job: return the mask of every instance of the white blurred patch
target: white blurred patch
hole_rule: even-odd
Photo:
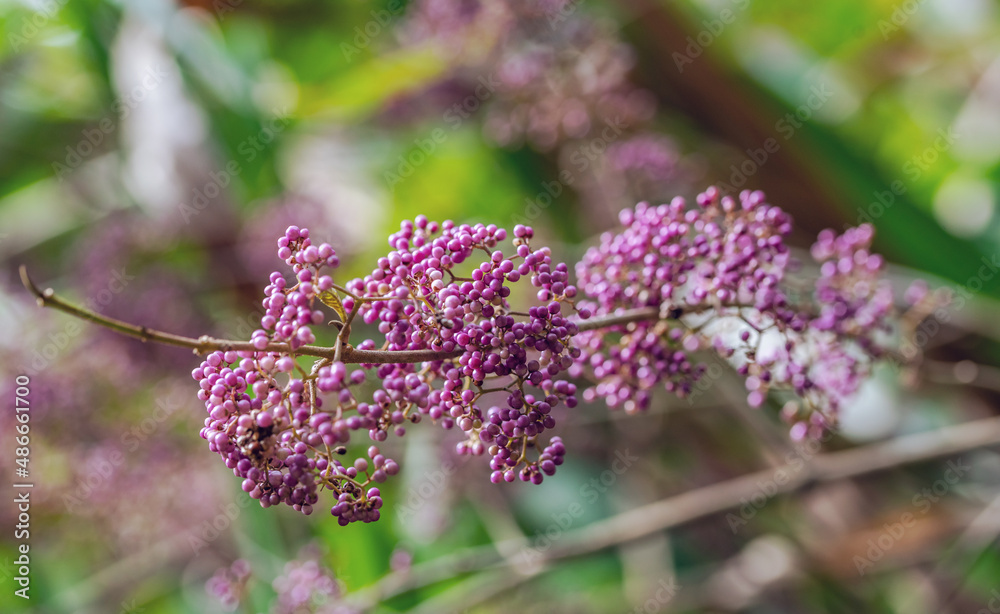
[[[756,356],[757,361],[761,363],[766,363],[780,360],[783,362],[787,352],[785,349],[786,336],[777,330],[772,328],[764,331],[760,336],[760,341]]]
[[[790,113],[797,118],[797,122],[818,121],[828,123],[840,123],[855,113],[860,107],[862,99],[860,79],[838,62],[820,57],[798,42],[785,31],[772,27],[756,27],[739,35],[738,47],[742,50],[736,59],[750,74],[786,100],[793,108]]]
[[[458,464],[469,457],[461,457],[460,461],[447,451],[442,452],[441,434],[432,435],[425,429],[415,429],[407,434],[408,441],[405,448],[405,455],[400,464],[408,469],[401,474],[403,485],[402,494],[393,505],[382,509],[382,515],[393,514],[399,523],[400,530],[408,539],[420,544],[428,544],[440,536],[448,527],[452,519],[455,485],[455,474]],[[389,453],[388,446],[382,445],[383,452]]]
[[[293,114],[298,105],[300,92],[298,84],[292,71],[282,64],[274,61],[268,61],[261,64],[258,68],[254,84],[252,86],[252,95],[255,105],[264,113],[274,114],[276,109],[281,110],[284,116]]]
[[[705,595],[708,603],[722,607],[728,611],[741,610],[756,602],[769,587],[798,574],[801,564],[798,558],[796,546],[786,538],[778,535],[764,535],[749,542],[740,553],[728,561],[706,581]]]
[[[995,26],[996,7],[994,3],[987,0],[923,0],[927,9],[926,19],[920,19],[918,23],[923,34],[939,38],[961,36],[971,36],[992,31]]]
[[[746,33],[740,32],[736,44],[741,51],[735,58],[754,77],[790,101],[793,93],[789,91],[789,84],[794,83],[812,67],[813,63],[807,51],[800,46],[782,29],[771,26],[762,26],[749,29]]]
[[[44,179],[28,185],[8,195],[0,201],[0,258],[22,252],[80,226],[91,222],[105,213],[120,206],[120,200],[116,198],[115,179],[117,164],[112,153],[85,160],[78,169],[68,171],[67,179],[61,183],[55,178]]]
[[[18,330],[21,334],[0,336],[0,347],[14,351],[29,346],[26,337],[33,336],[36,327],[31,325],[29,321],[30,316],[28,309],[33,308],[27,300],[17,300],[21,299],[30,299],[30,295],[25,292],[19,285],[13,286],[7,287],[0,286],[0,326],[5,330]],[[4,369],[9,372],[15,366],[7,364]]]
[[[893,385],[894,375],[883,371],[876,371],[875,375],[864,382],[855,396],[840,408],[838,432],[847,439],[858,442],[882,439],[894,433],[903,419],[899,402],[898,389]]]
[[[753,540],[745,547],[740,559],[740,567],[745,577],[758,585],[766,586],[790,575],[795,571],[796,563],[796,547],[783,537],[776,535],[766,535]]]
[[[933,207],[934,215],[942,226],[952,234],[961,237],[973,237],[983,232],[993,217],[995,205],[992,185],[981,178],[955,172],[942,183],[934,197]]]
[[[830,124],[838,124],[844,122],[858,111],[861,106],[862,98],[859,84],[860,80],[856,75],[834,60],[829,60],[817,64],[806,73],[805,78],[806,83],[813,84],[802,88],[800,100],[809,101],[814,88],[821,86],[829,90],[830,94],[815,110],[814,118],[818,121]]]
[[[360,155],[358,145],[337,134],[329,132],[321,135],[304,135],[289,144],[278,162],[279,172],[290,193],[301,194],[324,205],[330,213],[330,218],[336,220],[338,236],[342,238],[344,250],[354,252],[364,249],[373,244],[373,237],[384,231],[385,202],[389,199],[373,181],[364,157]]]
[[[126,15],[113,46],[113,79],[118,96],[115,103],[121,118],[121,141],[125,154],[123,180],[137,202],[160,215],[176,213],[176,204],[184,199],[186,182],[182,167],[188,163],[204,168],[209,164],[203,153],[197,151],[206,137],[206,121],[200,109],[188,99],[184,91],[180,71],[164,44],[159,32],[142,20]]]
[[[961,138],[957,139],[954,145],[954,156],[960,160],[967,162],[989,165],[1000,159],[1000,59],[996,59],[984,72],[963,105],[954,122],[954,130]]]

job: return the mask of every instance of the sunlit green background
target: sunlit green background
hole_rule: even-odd
[[[16,266],[26,263],[36,280],[115,317],[191,336],[249,337],[269,271],[279,269],[273,242],[291,222],[309,228],[343,255],[342,280],[370,271],[399,222],[417,215],[511,226],[528,218],[559,258],[570,263],[637,198],[690,197],[714,182],[763,190],[796,218],[798,248],[823,228],[873,222],[899,284],[917,275],[956,291],[968,301],[928,349],[936,361],[998,364],[1000,282],[980,271],[999,262],[1000,4],[989,0],[837,0],[815,4],[780,0],[572,2],[560,24],[586,19],[633,49],[629,79],[656,107],[644,130],[670,138],[683,167],[666,193],[638,188],[608,193],[592,165],[544,206],[534,207],[565,165],[557,148],[498,144],[484,127],[486,114],[505,102],[490,95],[466,120],[447,115],[453,89],[464,99],[508,41],[478,40],[456,56],[402,34],[413,8],[395,0],[122,2],[0,0],[0,233],[3,388],[26,366],[33,374],[32,472],[40,487],[32,511],[32,612],[218,612],[203,590],[207,576],[240,556],[251,561],[256,575],[247,612],[267,611],[273,579],[304,544],[319,542],[346,595],[365,590],[410,554],[417,563],[521,535],[540,536],[575,502],[586,510],[573,527],[762,466],[765,450],[722,385],[692,404],[663,396],[648,415],[629,418],[584,405],[561,428],[573,444],[567,464],[541,486],[489,487],[486,463],[453,456],[454,438],[424,423],[391,447],[404,471],[386,491],[387,510],[379,524],[340,528],[320,506],[312,517],[244,504],[238,483],[196,435],[204,414],[188,374],[198,361],[185,351],[151,347],[84,326],[40,370],[31,363],[68,328],[69,317],[36,309],[17,279]],[[735,534],[720,514],[644,541],[558,562],[529,578],[502,568],[463,574],[386,600],[375,611],[566,612],[641,612],[663,579],[678,578],[679,595],[651,611],[846,612],[977,612],[1000,585],[1000,558],[991,536],[955,542],[971,515],[998,494],[1000,456],[983,450],[974,475],[931,512],[926,528],[860,579],[845,543],[863,548],[869,533],[909,509],[912,495],[941,475],[934,463],[772,502]],[[889,372],[873,402],[892,409],[836,439],[830,447],[938,426],[996,413],[997,393],[911,380],[909,389]],[[125,453],[116,474],[75,507],[65,499],[115,449]],[[640,460],[595,496],[588,488],[626,448]],[[165,397],[173,409],[131,448],[128,434]],[[10,565],[0,566],[2,611],[30,611],[13,593]],[[0,562],[13,560],[12,507],[4,503]],[[739,565],[798,567],[769,584]],[[223,531],[198,549],[191,537],[222,514]],[[783,442],[784,430],[772,412],[749,419]]]

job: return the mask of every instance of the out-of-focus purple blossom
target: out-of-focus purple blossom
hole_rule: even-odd
[[[359,610],[341,603],[342,591],[334,574],[322,561],[320,548],[310,544],[300,551],[297,558],[287,562],[281,574],[271,583],[276,595],[269,609],[270,614],[360,614]],[[248,582],[252,579],[250,563],[243,559],[238,559],[229,566],[218,569],[206,583],[206,592],[221,604],[225,611],[235,611],[243,603],[247,593]]]
[[[620,207],[621,201],[634,195],[644,198],[665,194],[664,182],[675,188],[688,177],[673,171],[679,156],[667,139],[647,138],[644,152],[637,144],[621,154],[624,166],[599,162],[610,144],[629,140],[650,131],[649,123],[658,109],[654,95],[630,83],[629,74],[636,62],[633,48],[619,40],[613,26],[589,16],[585,9],[563,0],[540,2],[505,0],[494,2],[451,0],[420,0],[413,3],[402,28],[404,45],[416,47],[430,45],[442,50],[450,68],[445,77],[449,83],[465,84],[467,94],[444,106],[443,118],[454,127],[472,116],[480,116],[486,137],[504,147],[521,147],[524,143],[544,152],[554,152],[563,173],[570,173],[572,187],[589,195],[594,205]],[[408,109],[423,106],[416,99],[432,95],[433,87],[409,97]],[[632,185],[625,185],[620,175],[638,171],[642,176],[628,178]],[[399,109],[401,101],[395,100],[392,107]]]
[[[697,207],[691,208],[680,198],[654,208],[644,203],[622,213],[623,231],[602,235],[600,245],[589,250],[576,268],[581,290],[592,300],[579,303],[599,316],[642,307],[659,308],[663,320],[637,322],[581,333],[578,339],[583,354],[573,373],[589,370],[598,382],[584,393],[586,399],[602,399],[610,406],[637,412],[650,404],[652,387],[659,384],[682,397],[689,393],[706,368],[693,357],[698,350],[711,349],[729,359],[745,379],[748,404],[760,407],[772,390],[791,390],[799,400],[788,405],[782,415],[792,424],[792,437],[817,436],[833,426],[841,404],[852,397],[871,372],[873,362],[886,356],[895,313],[891,286],[881,278],[884,260],[870,251],[873,229],[867,224],[838,235],[824,230],[811,252],[821,267],[813,295],[795,299],[785,285],[791,255],[784,241],[792,229],[790,216],[765,202],[763,193],[743,191],[737,201],[711,188],[697,197]]]
[[[620,214],[624,229],[618,234],[604,233],[599,246],[590,248],[576,268],[582,291],[592,300],[580,304],[600,316],[641,307],[675,309],[677,318],[682,314],[700,317],[707,313],[737,310],[742,306],[771,313],[783,323],[795,322],[796,315],[784,305],[784,297],[776,290],[785,274],[789,256],[782,239],[791,229],[790,218],[779,209],[765,203],[760,192],[743,192],[738,202],[712,188],[698,196],[698,208],[689,209],[684,199],[676,198],[668,205],[653,207],[643,203]],[[602,398],[611,408],[622,406],[629,412],[647,408],[650,402],[650,388],[659,383],[683,398],[702,374],[706,366],[690,359],[691,351],[711,346],[713,339],[703,339],[688,327],[649,321],[581,333],[580,345],[584,352],[583,360],[600,382],[585,393],[587,399]],[[728,343],[718,348],[727,356],[737,350]]]
[[[621,173],[634,174],[638,180],[658,182],[667,182],[674,177],[678,169],[679,153],[671,140],[665,137],[651,134],[643,134],[612,145],[608,150],[608,158],[613,168]]]
[[[321,203],[302,195],[288,195],[278,200],[274,201],[246,221],[240,231],[238,252],[245,265],[245,271],[249,277],[238,281],[259,286],[259,280],[267,277],[274,268],[274,251],[261,249],[261,245],[271,245],[276,237],[284,233],[286,228],[304,219],[309,219],[311,227],[322,229],[325,235],[336,241],[343,238],[338,232],[339,226],[330,214]]]
[[[273,614],[354,614],[358,611],[336,602],[341,595],[341,591],[333,572],[322,563],[318,549],[306,547],[300,554],[298,559],[287,562],[281,575],[274,580],[273,587],[278,594],[272,610]]]
[[[215,573],[206,583],[206,592],[220,603],[223,609],[228,612],[236,611],[244,599],[248,582],[251,575],[251,566],[245,559],[236,559],[231,566],[218,569]]]

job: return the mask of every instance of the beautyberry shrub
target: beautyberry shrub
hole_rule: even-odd
[[[564,461],[565,444],[550,433],[556,426],[554,407],[576,407],[579,377],[592,380],[583,397],[634,413],[649,408],[656,387],[686,397],[704,376],[709,351],[724,357],[745,380],[748,404],[757,408],[771,395],[786,402],[782,411],[794,438],[819,435],[834,425],[837,413],[870,373],[875,361],[892,356],[899,339],[896,308],[880,257],[871,253],[872,227],[822,232],[810,253],[820,269],[810,288],[790,276],[798,265],[786,240],[792,229],[792,219],[758,192],[744,191],[735,199],[709,187],[691,206],[681,197],[659,207],[643,203],[621,213],[622,230],[605,233],[576,266],[580,295],[566,264],[554,261],[548,247],[534,247],[532,228],[516,225],[511,236],[497,225],[440,223],[418,216],[389,237],[389,251],[368,275],[337,285],[332,274],[340,262],[330,244],[313,245],[308,229],[291,226],[278,241],[278,254],[293,274],[272,273],[262,302],[265,312],[246,349],[212,352],[193,373],[208,414],[201,435],[242,481],[243,489],[265,508],[282,503],[310,515],[324,489],[333,493],[331,512],[341,524],[379,520],[382,501],[379,485],[400,469],[376,444],[348,465],[339,460],[358,431],[375,444],[406,433],[407,425],[427,420],[462,434],[457,453],[489,457],[490,481],[540,483]],[[337,311],[339,330],[334,348],[316,347],[313,327],[327,320],[321,303]],[[379,337],[352,346],[349,341],[355,319],[377,330]],[[308,370],[299,363],[304,356],[313,361]]]

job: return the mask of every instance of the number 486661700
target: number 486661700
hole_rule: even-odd
[[[15,380],[17,387],[15,391],[15,407],[17,422],[16,429],[17,435],[15,439],[17,445],[15,449],[16,463],[20,468],[18,472],[18,477],[27,477],[27,471],[29,458],[30,406],[28,397],[30,392],[29,385],[31,380],[25,375],[20,375]]]

